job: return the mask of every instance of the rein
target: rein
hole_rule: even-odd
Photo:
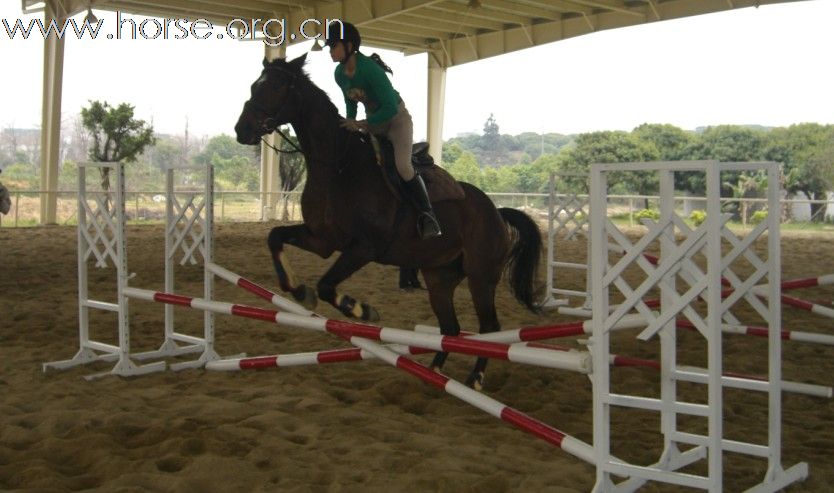
[[[278,132],[284,140],[282,141],[289,143],[294,150],[289,151],[278,148],[271,144],[262,136],[261,141],[268,147],[272,149],[277,153],[290,154],[303,153],[303,151],[291,140],[289,138],[278,126],[272,131]]]
[[[279,125],[275,123],[276,117],[267,117],[262,123],[262,127],[267,134],[274,132],[279,133],[285,142],[289,143],[293,150],[283,150],[269,143],[264,136],[261,136],[261,142],[278,154],[295,154],[299,153],[304,154],[304,151],[298,146],[280,129]],[[291,82],[287,89],[301,95],[295,84],[298,75],[279,67],[266,67],[265,71],[273,70],[278,71],[290,76]],[[346,157],[350,147],[350,138],[349,134],[345,142],[343,152],[337,161],[340,165],[336,172],[337,174],[341,174],[347,167]],[[268,114],[250,99],[245,104],[254,108],[263,114]]]

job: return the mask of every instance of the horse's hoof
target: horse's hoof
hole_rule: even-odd
[[[465,385],[477,391],[482,391],[483,387],[484,377],[484,372],[472,372],[469,376],[465,382]]]
[[[305,285],[301,285],[293,293],[293,298],[297,301],[306,309],[311,311],[315,309],[317,305],[318,299],[315,289]]]
[[[363,303],[361,304],[362,310],[362,320],[370,322],[376,322],[380,320],[380,316],[378,311],[374,308],[367,304]]]

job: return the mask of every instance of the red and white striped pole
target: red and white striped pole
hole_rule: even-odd
[[[768,381],[766,377],[733,372],[723,372],[722,374],[725,386],[763,391],[767,391],[768,387],[760,383]],[[782,389],[786,391],[818,397],[831,398],[834,393],[832,387],[782,380]],[[615,367],[639,367],[655,369],[659,371],[661,367],[659,361],[611,354],[609,364]],[[493,336],[490,340],[497,342],[518,343],[514,331],[483,334],[482,336]],[[697,375],[706,375],[706,369],[694,367],[678,367],[679,372],[685,371],[691,374],[692,382],[706,383],[705,377],[701,379]],[[527,344],[532,347],[540,347],[553,350],[568,351],[573,349],[568,347],[530,342],[520,344]],[[414,330],[426,333],[438,333],[440,328],[422,325],[417,325]],[[694,330],[694,325],[688,322]]]
[[[782,295],[781,298],[782,303],[790,306],[823,316],[830,318],[834,318],[834,309],[786,295]]]
[[[126,288],[125,294],[132,298],[188,307],[200,310],[267,321],[292,327],[333,333],[345,339],[352,337],[359,337],[391,343],[417,346],[435,351],[441,351],[474,355],[483,357],[501,359],[552,368],[588,373],[591,367],[589,352],[556,352],[538,348],[515,346],[485,341],[471,340],[461,337],[441,336],[429,334],[418,334],[410,331],[341,321],[316,317],[311,317],[247,306],[134,288]]]
[[[783,291],[811,287],[815,287],[834,284],[834,274],[828,274],[820,277],[812,278],[799,279],[784,281],[780,284]]]
[[[489,414],[515,426],[562,449],[566,452],[589,463],[594,464],[594,452],[592,446],[498,401],[489,397],[439,373],[433,371],[403,356],[398,355],[371,341],[360,337],[351,337],[350,342],[356,346],[371,353],[376,357],[429,383]]]
[[[315,313],[304,308],[300,305],[281,296],[274,292],[214,263],[209,263],[206,267],[213,273],[219,277],[261,298],[286,311],[300,315],[311,316],[316,316]]]
[[[817,343],[827,345],[834,345],[834,336],[825,334],[821,334],[799,331],[781,330],[780,339],[802,342]],[[722,325],[722,331],[728,333],[754,336],[767,338],[769,329],[766,327],[735,325]],[[676,327],[691,330],[696,330],[695,324],[687,320],[676,320]]]

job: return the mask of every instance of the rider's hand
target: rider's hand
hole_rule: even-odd
[[[368,132],[368,125],[366,120],[345,119],[341,122],[340,126],[350,131],[359,132]]]

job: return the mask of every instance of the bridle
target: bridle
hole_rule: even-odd
[[[289,154],[302,153],[304,152],[280,129],[275,116],[267,116],[260,124],[261,129],[264,133],[261,137],[261,141],[268,147],[279,153]],[[277,132],[294,150],[288,151],[278,148],[268,142],[264,136],[272,133]],[[265,72],[270,70],[279,71],[289,76],[291,81],[287,87],[288,91],[292,91],[299,95],[301,94],[295,86],[295,82],[297,75],[280,67],[264,67]],[[244,108],[248,107],[253,113],[258,114],[269,115],[268,111],[258,105],[250,99],[244,103]],[[276,110],[275,115],[279,114],[287,103],[286,100],[283,105]]]
[[[261,141],[268,147],[277,153],[288,154],[304,153],[279,127],[276,117],[287,103],[286,101],[275,112],[275,116],[268,116],[259,124],[264,133],[261,137]],[[270,66],[264,67],[264,73],[271,70],[281,72],[290,77],[290,83],[287,87],[288,91],[294,91],[299,97],[301,94],[295,84],[298,75],[286,70],[282,67]],[[276,131],[294,150],[289,151],[281,149],[269,143],[264,136]],[[250,99],[244,103],[244,108],[248,107],[252,112],[258,114],[267,115],[270,113],[262,107],[258,105]],[[344,150],[338,161],[342,163],[336,174],[341,174],[345,169],[347,164],[344,159],[348,152],[350,145],[350,139],[347,139]]]

